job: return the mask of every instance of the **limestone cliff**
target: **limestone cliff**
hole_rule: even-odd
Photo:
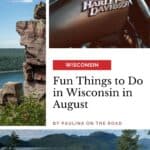
[[[39,99],[43,98],[45,96],[46,72],[45,74],[46,68],[45,58],[46,40],[46,29],[45,10],[45,3],[42,2],[38,5],[36,5],[34,15],[34,20],[26,21],[21,21],[17,22],[16,27],[17,32],[18,32],[21,37],[21,41],[20,44],[24,46],[25,46],[25,61],[23,65],[23,70],[25,78],[24,85],[24,95],[27,96],[31,94],[31,93],[35,93]]]

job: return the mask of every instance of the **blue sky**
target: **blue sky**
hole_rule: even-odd
[[[41,1],[46,1],[44,0],[0,0],[0,48],[16,48],[20,47],[20,37],[16,31],[16,22],[19,21],[29,20],[33,19],[33,13],[35,5]]]
[[[101,131],[99,130],[16,130],[16,132],[20,137],[20,138],[24,140],[28,140],[32,138],[37,138],[45,136],[51,134],[55,134],[64,133],[70,135],[89,135],[89,134],[94,132],[97,131]],[[150,135],[147,135],[148,130],[138,130],[138,134],[140,135],[140,138],[150,138]],[[121,134],[121,130],[100,130],[104,132],[112,133],[116,134],[118,136],[122,135]],[[6,135],[11,135],[12,130],[0,130],[0,137]]]

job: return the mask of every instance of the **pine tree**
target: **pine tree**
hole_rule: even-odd
[[[137,134],[136,130],[123,130],[122,133],[123,134],[119,137],[118,142],[118,150],[138,150],[138,144],[139,136]]]
[[[10,148],[11,150],[15,150],[15,148],[17,144],[19,141],[19,137],[14,130],[11,134],[11,139]]]

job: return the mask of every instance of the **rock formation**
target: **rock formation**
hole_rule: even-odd
[[[24,85],[24,95],[27,96],[33,93],[35,93],[38,99],[40,99],[44,97],[45,96],[46,72],[45,74],[46,66],[45,59],[46,39],[45,40],[46,32],[46,28],[45,11],[45,7],[46,9],[45,3],[41,2],[40,3],[39,5],[36,5],[34,15],[35,19],[34,20],[26,21],[21,21],[17,22],[16,27],[17,32],[19,33],[21,37],[21,41],[20,44],[24,46],[25,46],[25,61],[23,65],[23,70],[25,78]]]
[[[19,103],[20,101],[20,99],[23,94],[23,92],[22,83],[14,82],[9,82],[5,84],[1,90],[0,88],[0,104],[3,105],[7,103],[8,102],[15,103]]]
[[[17,22],[16,27],[17,32],[20,34],[21,38],[21,45],[25,46],[25,61],[23,65],[23,70],[25,79],[24,84],[16,82],[9,82],[5,84],[4,85],[2,89],[0,89],[0,105],[4,105],[8,102],[15,103],[19,103],[22,95],[28,96],[33,93],[34,93],[35,97],[39,100],[45,97],[46,79],[46,74],[45,72],[46,68],[45,57],[46,41],[45,37],[46,31],[46,22],[45,17],[46,7],[45,3],[41,2],[35,7],[34,14],[34,16],[35,20],[27,21],[21,21]]]

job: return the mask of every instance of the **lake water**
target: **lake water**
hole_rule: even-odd
[[[0,73],[0,88],[3,88],[1,87],[5,84],[4,83],[12,81],[15,82],[21,82],[22,83],[24,79],[23,74],[23,72],[19,71],[21,72],[12,72]]]

